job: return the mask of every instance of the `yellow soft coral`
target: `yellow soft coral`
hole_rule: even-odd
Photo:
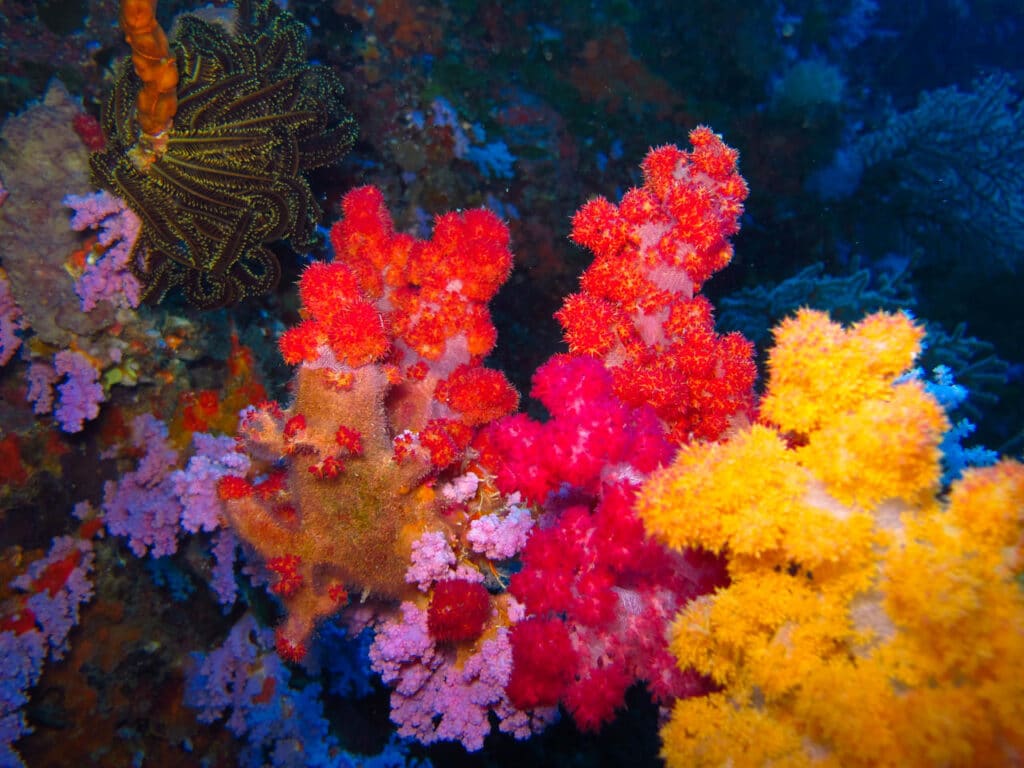
[[[830,320],[826,313],[802,308],[794,317],[786,319],[774,330],[775,346],[768,364],[772,386],[760,405],[765,419],[779,426],[783,432],[807,433],[830,421],[835,414],[852,410],[866,401],[882,396],[895,378],[908,369],[919,349],[924,332],[901,314],[877,313],[868,317],[848,330]]]
[[[917,381],[900,377],[911,365],[923,333],[904,315],[878,313],[845,331],[822,313],[805,310],[778,328],[761,415],[771,426],[757,424],[722,443],[684,446],[672,466],[653,474],[640,496],[638,509],[650,533],[673,547],[700,547],[729,555],[731,585],[689,604],[673,625],[672,648],[681,665],[711,676],[723,689],[709,697],[678,702],[663,732],[663,754],[670,766],[727,765],[998,765],[1024,763],[1024,602],[1017,578],[1024,564],[1024,465],[1013,461],[966,472],[943,499],[939,494],[939,440],[948,426],[941,408]]]
[[[848,411],[833,412],[826,428],[810,433],[807,445],[798,451],[798,461],[824,483],[829,493],[844,505],[860,508],[872,508],[885,499],[900,499],[914,506],[934,496],[941,477],[939,442],[948,425],[943,409],[925,390],[918,380],[891,385],[884,394],[865,401]]]

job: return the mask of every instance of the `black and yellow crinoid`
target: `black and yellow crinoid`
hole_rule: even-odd
[[[146,299],[156,302],[177,285],[189,301],[202,308],[220,307],[272,290],[280,276],[280,264],[265,244],[286,239],[296,248],[311,245],[320,211],[303,172],[338,161],[356,137],[354,121],[341,103],[342,85],[331,69],[306,61],[303,24],[269,0],[240,1],[234,33],[190,15],[180,18],[172,45],[179,69],[178,107],[165,152],[147,166],[134,163],[130,152],[139,139],[135,100],[140,84],[129,61],[122,62],[102,117],[107,145],[90,159],[95,182],[122,196],[143,222],[131,264]]]

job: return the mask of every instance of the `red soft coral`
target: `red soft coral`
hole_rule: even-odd
[[[737,336],[715,334],[709,302],[695,294],[712,274],[728,264],[733,250],[727,239],[736,232],[747,188],[736,169],[737,153],[706,127],[691,132],[692,152],[669,145],[652,150],[643,163],[645,186],[626,192],[618,206],[602,199],[589,202],[574,217],[572,239],[594,251],[595,260],[580,279],[581,292],[568,297],[557,315],[572,354],[598,357],[615,373],[616,393],[626,404],[653,406],[675,443],[718,439],[734,416],[751,410],[755,371],[751,346]]]
[[[432,637],[439,642],[460,642],[474,640],[479,637],[491,612],[490,596],[487,590],[481,583],[462,579],[450,579],[436,583],[428,611],[428,628]]]
[[[535,707],[556,705],[562,698],[576,666],[576,655],[565,624],[556,620],[532,618],[518,623],[513,627],[509,637],[512,648],[513,665],[506,692],[512,704],[519,709],[530,709]]]
[[[461,365],[444,381],[439,384],[436,391],[436,396],[439,401],[446,404],[459,414],[464,423],[473,426],[492,421],[513,411],[518,406],[519,395],[501,372],[479,366]]]
[[[559,642],[567,638],[571,651],[561,648],[563,665],[570,670],[569,678],[543,683],[528,671],[514,672],[509,693],[512,700],[551,703],[555,692],[582,728],[593,729],[610,719],[628,687],[638,680],[649,680],[652,693],[662,703],[698,690],[675,665],[667,648],[666,628],[680,605],[720,583],[724,571],[670,552],[649,538],[633,509],[636,488],[632,479],[666,462],[673,454],[662,424],[649,407],[631,408],[615,395],[615,378],[595,359],[560,355],[537,371],[532,394],[548,406],[553,418],[542,425],[519,416],[502,420],[486,431],[480,460],[497,468],[499,483],[529,489],[549,506],[552,514],[534,531],[521,553],[522,568],[510,579],[509,592],[523,604],[528,618],[512,630],[513,643]],[[532,659],[522,647],[515,658]]]

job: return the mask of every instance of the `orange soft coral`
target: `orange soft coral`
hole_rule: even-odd
[[[121,25],[132,52],[133,67],[142,84],[136,96],[137,121],[141,130],[139,150],[147,164],[160,156],[166,148],[167,135],[177,110],[177,97],[178,73],[176,57],[171,53],[166,35],[156,20],[156,0],[122,0],[120,14]]]
[[[911,364],[922,334],[905,315],[877,314],[846,330],[821,313],[804,310],[777,330],[762,414],[775,425],[755,425],[723,443],[685,446],[671,467],[655,473],[640,495],[639,511],[650,533],[676,547],[701,547],[728,554],[731,585],[691,603],[675,621],[672,645],[681,665],[711,676],[723,689],[705,698],[679,701],[663,733],[663,753],[669,765],[989,765],[1019,763],[1024,757],[1024,599],[1017,583],[1024,518],[1024,465],[1011,461],[968,471],[943,500],[938,497],[939,442],[946,425],[941,409],[916,381],[898,378]]]
[[[218,487],[227,519],[237,534],[260,554],[276,578],[271,588],[281,599],[288,616],[278,633],[279,649],[289,659],[300,658],[317,621],[339,609],[350,586],[360,595],[392,599],[415,597],[416,589],[404,580],[413,541],[428,528],[446,531],[455,524],[445,510],[449,503],[431,487],[458,474],[476,428],[515,409],[519,395],[500,372],[483,368],[479,361],[493,343],[494,331],[486,304],[510,269],[507,230],[493,214],[479,210],[440,217],[435,237],[428,242],[395,233],[380,191],[366,186],[347,194],[343,201],[344,219],[331,229],[336,261],[309,265],[299,283],[302,322],[282,335],[279,344],[286,363],[299,364],[293,383],[293,400],[286,408],[267,402],[247,412],[240,429],[243,445],[253,459],[252,477],[271,472],[261,483],[226,476]]]

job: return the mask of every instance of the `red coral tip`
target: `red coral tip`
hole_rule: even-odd
[[[350,455],[357,456],[363,454],[363,448],[361,435],[358,431],[340,424],[335,434],[335,441],[344,451]]]
[[[309,467],[309,472],[316,478],[320,480],[333,480],[340,476],[344,470],[344,463],[336,457],[332,455],[327,457],[319,464],[314,464]]]
[[[432,637],[439,642],[461,642],[475,639],[479,637],[490,614],[490,596],[487,590],[482,584],[464,579],[453,579],[439,582],[435,585],[428,612],[428,628]]]
[[[249,497],[253,492],[253,488],[251,483],[246,478],[232,475],[227,475],[220,478],[217,484],[217,492],[220,499],[224,501],[234,500]]]
[[[286,637],[282,631],[278,630],[276,634],[275,645],[278,654],[284,661],[292,663],[298,663],[302,661],[306,654],[306,648],[304,643],[293,641]]]
[[[298,571],[302,559],[297,555],[289,554],[269,559],[266,564],[267,568],[278,576],[278,581],[270,587],[271,591],[283,597],[289,597],[295,595],[303,584],[303,577]]]
[[[286,441],[292,440],[301,432],[305,431],[306,427],[306,421],[304,415],[300,413],[294,415],[288,419],[283,428],[283,436]]]

